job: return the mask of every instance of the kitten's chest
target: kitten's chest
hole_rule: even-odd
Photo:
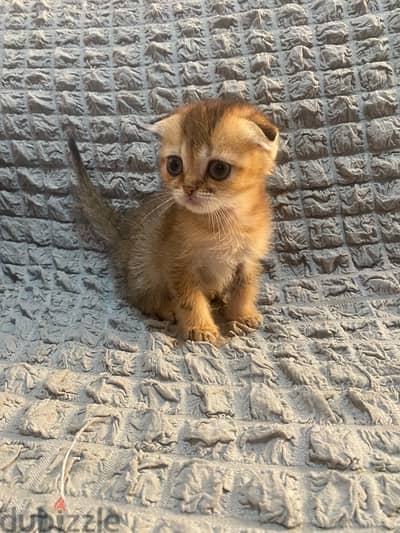
[[[196,240],[192,240],[190,246],[192,250],[193,268],[205,292],[213,292],[222,293],[231,284],[239,265],[249,262],[256,263],[265,252],[267,241],[267,235],[263,224],[248,226],[229,227],[226,231],[198,234]]]
[[[231,282],[239,264],[241,264],[251,256],[251,250],[247,247],[245,242],[228,245],[211,246],[207,249],[204,249],[199,258],[196,270],[205,291],[222,292]]]

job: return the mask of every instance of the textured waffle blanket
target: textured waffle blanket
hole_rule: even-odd
[[[399,116],[400,36],[400,0],[183,0],[179,2],[135,0],[0,0],[0,531],[21,531],[33,514],[35,531],[44,531],[52,521],[67,531],[74,520],[75,531],[195,532],[233,532],[347,530],[400,531],[400,120]],[[65,133],[72,130],[103,194],[121,206],[158,187],[156,142],[139,124],[160,117],[189,99],[237,94],[259,105],[283,130],[279,167],[269,181],[275,208],[274,250],[265,261],[259,305],[264,315],[264,327],[247,337],[234,339],[219,350],[196,342],[177,347],[172,338],[123,302],[106,253],[96,241],[74,205]]]

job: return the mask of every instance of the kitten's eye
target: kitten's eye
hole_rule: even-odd
[[[167,161],[167,165],[166,163],[168,173],[172,176],[177,176],[181,174],[183,170],[183,163],[181,158],[177,156],[168,156]]]
[[[223,161],[219,160],[214,160],[209,163],[208,168],[208,172],[209,176],[215,180],[221,181],[225,179],[230,175],[231,169],[231,165]]]

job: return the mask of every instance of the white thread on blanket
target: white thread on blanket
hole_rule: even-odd
[[[78,441],[80,437],[90,424],[91,424],[96,420],[92,418],[87,421],[79,430],[76,434],[72,442],[65,455],[62,465],[60,485],[60,497],[57,501],[57,503],[61,497],[62,500],[62,504],[65,510],[65,474],[67,462],[72,451]]]

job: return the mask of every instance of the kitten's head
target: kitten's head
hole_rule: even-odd
[[[209,100],[189,104],[179,109],[175,113],[148,127],[161,137],[160,160],[160,169],[163,182],[171,192],[176,202],[194,213],[209,213],[222,208],[232,208],[253,190],[256,194],[263,185],[265,176],[273,170],[278,149],[279,131],[266,117],[251,105],[240,102],[227,102],[220,100]]]

